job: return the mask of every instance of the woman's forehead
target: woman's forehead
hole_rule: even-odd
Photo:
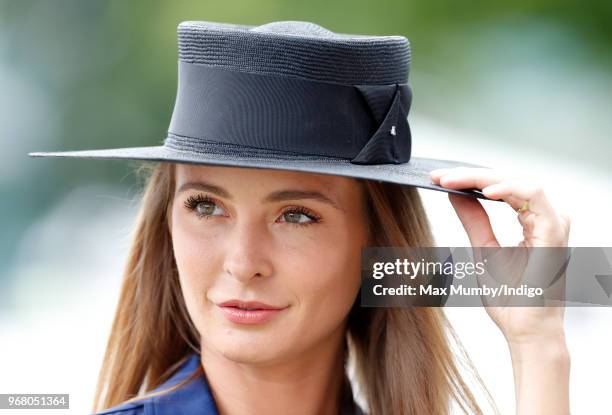
[[[307,186],[321,186],[335,188],[357,181],[353,178],[323,174],[274,169],[235,167],[204,165],[188,164],[176,163],[175,168],[176,179],[178,185],[185,182],[204,179],[222,181],[228,184],[235,183],[256,182],[261,185],[266,184],[291,184]]]

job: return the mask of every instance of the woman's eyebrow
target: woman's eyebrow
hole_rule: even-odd
[[[224,189],[218,186],[205,182],[186,182],[178,188],[177,194],[181,193],[188,190],[194,190],[207,191],[227,199],[232,200],[232,195]]]
[[[292,189],[286,189],[273,192],[267,195],[262,202],[269,203],[282,201],[295,200],[311,199],[328,204],[337,209],[344,211],[337,203],[325,195],[317,191]],[[187,182],[180,186],[177,193],[180,193],[191,189],[195,190],[206,191],[212,193],[229,200],[233,200],[231,194],[226,190],[216,185],[206,182],[199,181],[197,182]]]
[[[344,209],[340,207],[337,203],[323,194],[317,191],[313,191],[297,190],[287,189],[289,190],[282,190],[273,192],[264,198],[264,202],[274,202],[290,200],[294,200],[311,199],[328,204],[335,208],[343,211]]]

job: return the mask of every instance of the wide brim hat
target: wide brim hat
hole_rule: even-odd
[[[407,116],[413,97],[408,81],[411,54],[409,40],[403,36],[379,36],[336,33],[310,22],[282,21],[256,26],[197,21],[178,24],[178,85],[175,105],[167,134],[160,145],[133,147],[28,153],[34,157],[66,157],[96,159],[122,159],[287,170],[343,176],[388,182],[487,199],[477,189],[459,190],[444,188],[431,182],[429,172],[435,169],[459,167],[485,167],[468,162],[412,156],[412,136]]]

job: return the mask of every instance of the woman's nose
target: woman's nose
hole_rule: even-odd
[[[248,223],[238,223],[227,231],[226,240],[227,242],[224,257],[224,271],[229,275],[245,283],[254,278],[268,276],[272,273],[271,253],[265,227],[252,222]]]

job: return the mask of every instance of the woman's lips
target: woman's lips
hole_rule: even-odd
[[[224,315],[229,321],[239,324],[260,324],[269,320],[287,308],[288,307],[277,309],[261,309],[247,310],[234,306],[230,306],[218,305]]]

